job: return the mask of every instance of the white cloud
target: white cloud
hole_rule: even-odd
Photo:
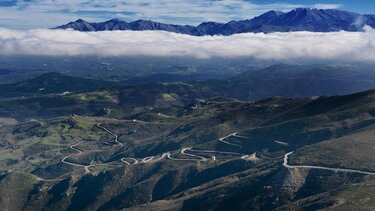
[[[84,55],[117,56],[139,55],[148,56],[190,56],[199,58],[222,57],[249,57],[268,60],[293,60],[306,59],[358,61],[375,61],[375,30],[366,27],[365,32],[333,32],[329,33],[297,32],[262,34],[264,33],[248,33],[229,36],[209,36],[199,37],[159,31],[115,31],[93,32],[82,32],[66,30],[49,30],[45,29],[24,31],[11,30],[2,28],[0,32],[0,55],[24,55],[71,56]]]
[[[340,4],[316,4],[312,6],[315,8],[320,9],[337,9],[343,6]]]

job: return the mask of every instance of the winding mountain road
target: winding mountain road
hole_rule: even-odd
[[[244,154],[233,152],[220,151],[208,150],[198,150],[192,149],[192,147],[186,149],[189,151],[194,152],[210,153],[219,154],[224,154],[237,155],[241,155],[241,156]]]
[[[35,177],[37,181],[46,182],[53,182],[65,180],[63,178],[51,179],[45,179],[40,177],[40,176],[30,173],[31,175]]]
[[[71,157],[75,155],[76,154],[72,154],[65,156],[61,161],[61,162],[66,164],[69,165],[77,167],[81,167],[85,169],[85,173],[90,173],[90,172],[89,168],[93,166],[94,165],[86,165],[78,164],[67,161],[66,160]],[[77,152],[79,153],[77,154],[81,154],[83,152],[75,147],[81,143],[78,143],[70,146],[69,147],[69,148]]]
[[[139,163],[138,159],[132,158],[126,158],[128,159],[132,159],[136,162],[131,163],[124,158],[121,159],[122,162],[128,165],[133,165],[141,163],[154,163],[166,158],[170,160],[177,161],[191,161],[196,162],[200,161],[202,162],[206,162],[211,159],[216,160],[216,156],[212,156],[209,158],[204,157],[199,155],[193,154],[193,152],[202,153],[221,154],[225,154],[237,156],[240,156],[241,159],[248,160],[253,160],[251,161],[257,160],[256,153],[250,154],[252,155],[247,155],[235,152],[220,151],[210,150],[201,150],[193,149],[193,147],[186,147],[180,150],[181,154],[192,158],[178,158],[172,157],[172,153],[171,152],[167,152],[163,153],[160,157],[151,156],[143,158],[142,157],[140,162]],[[241,145],[235,144],[225,141],[226,138],[233,136],[239,138],[249,138],[247,137],[238,135],[237,132],[228,135],[219,139],[219,141],[229,145],[238,147],[242,147]],[[108,131],[110,130],[105,130]]]
[[[247,155],[235,152],[220,151],[212,150],[197,150],[192,148],[194,147],[186,147],[181,150],[181,154],[195,158],[199,158],[198,159],[191,159],[175,158],[171,157],[171,156],[170,152],[167,157],[172,160],[185,161],[200,161],[205,162],[209,160],[208,158],[190,153],[188,153],[188,151],[193,152],[203,153],[222,154],[227,154],[231,155],[240,156],[242,160],[243,159],[248,160],[257,160],[256,153],[250,154],[252,155]],[[243,147],[240,145],[231,143],[227,141],[224,140],[232,136],[239,138],[245,138],[247,139],[248,137],[238,135],[237,132],[233,133],[221,138],[219,138],[219,141],[229,145],[239,147]],[[211,159],[216,160],[216,156],[212,156]]]
[[[134,165],[139,163],[139,161],[137,159],[133,158],[128,158],[131,159],[135,162],[131,163],[127,161],[126,162],[126,158],[121,158],[120,161],[128,165]]]
[[[202,156],[196,155],[189,153],[185,152],[188,151],[192,151],[192,147],[187,147],[189,148],[184,148],[181,150],[181,154],[184,155],[192,157],[197,158],[201,161],[204,162],[208,161],[208,159]]]
[[[375,176],[375,172],[371,172],[359,170],[351,169],[337,168],[333,168],[320,166],[302,165],[294,165],[296,166],[290,165],[288,164],[288,160],[290,155],[294,153],[293,151],[288,153],[287,152],[284,156],[284,159],[283,166],[290,169],[304,168],[311,169],[319,169],[332,171],[337,172],[338,172],[357,173],[362,174]]]
[[[250,160],[257,160],[256,153],[254,153],[250,155],[243,154],[234,152],[218,151],[210,150],[195,150],[191,148],[189,148],[184,151],[199,152],[204,153],[221,154],[227,154],[231,155],[240,156],[241,159]],[[216,156],[212,156],[215,158],[211,158],[216,160]]]
[[[249,155],[247,155],[235,152],[220,151],[210,150],[201,150],[193,149],[193,147],[186,147],[180,150],[181,154],[192,158],[176,158],[172,157],[172,152],[167,152],[163,153],[160,157],[153,156],[149,156],[144,158],[131,158],[133,157],[125,158],[121,158],[120,161],[127,165],[134,165],[144,163],[142,164],[150,163],[154,163],[166,158],[167,159],[175,161],[190,161],[199,162],[197,161],[207,162],[209,159],[216,160],[216,156],[212,156],[209,158],[204,157],[199,155],[193,154],[193,152],[200,153],[225,154],[236,156],[240,156],[241,159],[250,160],[257,160],[256,153]],[[66,164],[78,167],[84,168],[86,173],[90,172],[89,168],[95,165],[85,165],[73,163],[65,160],[76,154],[72,154],[63,158],[61,161]],[[124,146],[124,144],[118,141],[118,135],[114,133],[107,128],[101,125],[103,124],[99,122],[96,126],[109,134],[114,137],[114,142],[121,146]],[[232,136],[239,138],[249,138],[247,137],[238,135],[237,133],[233,133],[219,139],[219,141],[231,146],[242,147],[241,145],[231,143],[224,140]],[[75,147],[80,143],[68,147],[71,149],[79,153],[78,154],[82,153],[82,151]],[[131,159],[134,162],[130,162]]]
[[[141,163],[148,163],[154,160],[155,158],[155,156],[148,156],[150,157],[146,157],[141,160]]]
[[[112,132],[108,129],[102,126],[101,127],[101,123],[98,123],[97,126],[98,127],[103,130],[115,138],[114,139],[113,141],[118,144],[118,145],[123,146],[124,144],[118,141],[118,135]]]
[[[237,135],[237,133],[232,133],[234,134],[228,134],[230,135],[220,138],[219,137],[219,141],[225,143],[225,144],[241,148],[243,146],[240,145],[231,143],[227,141],[225,141],[225,139],[229,138],[229,137]]]
[[[170,155],[170,152],[165,152],[167,153],[163,153],[160,157],[153,160],[152,162],[157,162],[169,156],[167,155]]]
[[[168,159],[175,161],[195,161],[193,162],[200,161],[196,159],[182,158],[173,158],[170,152],[167,156]]]

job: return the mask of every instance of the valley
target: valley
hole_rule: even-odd
[[[255,0],[103,1],[70,1],[0,0],[0,211],[251,211],[375,211],[375,1],[312,0],[294,1]]]
[[[374,190],[367,185],[374,181],[373,145],[375,92],[369,91],[343,96],[321,97],[276,97],[255,101],[243,101],[226,97],[195,98],[194,91],[181,98],[185,92],[176,92],[174,99],[186,100],[149,101],[148,95],[139,95],[138,99],[130,98],[128,92],[135,87],[125,87],[119,88],[113,87],[92,91],[74,92],[63,96],[57,95],[34,97],[16,100],[10,99],[1,102],[3,117],[16,119],[17,123],[3,124],[0,130],[1,143],[0,154],[0,189],[5,190],[16,184],[23,184],[18,191],[5,193],[0,204],[8,209],[18,209],[37,210],[42,207],[48,210],[60,209],[69,210],[115,210],[119,209],[146,210],[203,210],[215,204],[217,210],[223,210],[235,202],[237,210],[246,207],[259,210],[270,209],[281,210],[298,208],[305,209],[344,207],[352,206],[347,193],[370,193]],[[373,206],[374,201],[363,201],[361,206]],[[145,93],[150,85],[142,85]],[[149,96],[157,96],[163,88]],[[18,115],[23,105],[23,116]],[[37,111],[43,105],[43,114]],[[349,145],[353,139],[359,143]],[[361,152],[360,156],[352,153]]]

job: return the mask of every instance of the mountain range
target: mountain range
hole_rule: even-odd
[[[118,85],[114,82],[105,81],[86,78],[81,78],[68,76],[53,72],[49,72],[32,79],[20,81],[15,83],[5,84],[0,84],[0,98],[17,97],[27,97],[40,95],[57,94],[67,93],[77,91],[89,91],[111,87]]]
[[[256,102],[242,101],[221,97],[197,99],[187,105],[124,107],[113,92],[97,91],[0,102],[0,112],[2,119],[11,110],[23,118],[35,114],[38,118],[27,118],[23,121],[0,126],[0,210],[55,211],[96,210],[103,211],[126,210],[160,210],[165,211],[184,210],[255,210],[351,210],[354,206],[361,210],[373,210],[375,159],[373,155],[375,128],[375,90],[345,96],[294,98],[275,97]],[[173,100],[174,95],[163,90],[162,98]],[[92,114],[97,108],[104,108],[104,112]],[[146,101],[150,95],[136,95]],[[57,75],[46,75],[52,79]]]
[[[298,8],[286,13],[278,11],[270,11],[263,14],[252,19],[235,21],[231,21],[227,23],[209,22],[204,22],[197,26],[168,24],[146,20],[139,20],[132,22],[127,22],[122,20],[116,19],[98,23],[91,23],[81,19],[52,29],[71,29],[79,31],[102,31],[125,30],[139,31],[150,30],[158,30],[198,36],[213,35],[231,35],[240,33],[255,32],[271,33],[272,32],[307,31],[318,32],[351,31],[362,31],[364,26],[367,25],[371,27],[375,27],[375,15],[360,14],[346,11],[330,9]]]
[[[198,98],[209,98],[219,96],[233,98],[248,101],[260,100],[276,96],[292,97],[323,96],[341,95],[364,91],[371,89],[375,86],[375,76],[372,70],[353,65],[299,65],[277,64],[258,70],[251,70],[228,79],[185,82],[167,83],[156,83],[137,86],[128,86],[122,87],[118,99],[122,105],[131,106],[170,105],[184,105]]]
[[[161,107],[168,106],[187,106],[196,99],[202,99],[222,97],[247,101],[255,101],[277,96],[290,97],[328,96],[350,94],[375,88],[375,75],[372,69],[357,65],[299,65],[277,64],[261,69],[254,69],[226,79],[215,79],[196,81],[180,81],[173,75],[165,75],[164,82],[171,81],[167,83],[158,83],[150,81],[148,77],[137,77],[133,83],[129,80],[123,81],[108,81],[64,75],[60,73],[46,73],[34,78],[14,83],[0,85],[0,111],[1,117],[13,118],[19,120],[24,120],[28,118],[39,118],[56,117],[56,115],[87,114],[95,115],[102,112],[105,104],[117,104],[124,108],[157,106]],[[1,102],[6,102],[14,99],[17,103],[12,103],[2,106]],[[75,95],[79,96],[76,102],[70,98]],[[85,92],[95,92],[87,96],[83,96]],[[139,119],[150,118],[137,116],[133,119]],[[71,107],[62,110],[60,106],[67,106]],[[53,108],[57,105],[58,109],[46,109]],[[99,103],[99,99],[105,101]]]
[[[151,80],[138,77],[136,82],[129,85],[129,81],[104,81],[87,77],[83,78],[50,72],[31,79],[0,85],[0,210],[55,211],[96,210],[103,211],[126,210],[159,210],[163,211],[186,210],[255,210],[351,210],[354,206],[361,210],[373,210],[375,173],[374,141],[375,133],[375,89],[375,75],[372,66],[348,64],[333,64],[299,65],[277,64],[261,69],[250,69],[230,78],[202,81],[159,83],[143,83]],[[175,76],[164,78],[172,81],[177,80]]]

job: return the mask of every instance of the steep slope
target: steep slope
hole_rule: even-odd
[[[354,200],[358,207],[371,207],[374,179],[371,175],[320,169],[298,168],[288,168],[283,165],[283,159],[287,152],[296,151],[288,160],[289,165],[315,165],[363,170],[375,172],[372,155],[375,118],[375,90],[351,95],[315,98],[285,98],[277,97],[255,102],[247,102],[224,98],[196,100],[187,106],[132,108],[125,109],[106,105],[115,116],[74,116],[42,121],[33,121],[0,128],[1,141],[0,166],[3,174],[0,178],[0,189],[5,197],[1,198],[0,205],[6,209],[29,210],[124,210],[249,210],[312,210],[337,207],[341,208],[350,207]],[[11,172],[6,169],[22,169],[23,173]],[[254,159],[242,158],[256,152]],[[9,191],[15,184],[19,184],[18,189]],[[68,163],[61,162],[66,155]],[[358,200],[365,196],[367,200]],[[154,116],[159,118],[144,118]]]
[[[74,22],[71,22],[65,25],[59,26],[53,29],[73,29],[79,31],[102,31],[125,30],[141,31],[148,30],[159,30],[180,33],[185,34],[189,34],[194,28],[193,26],[185,25],[185,26],[161,23],[148,20],[139,20],[129,23],[118,19],[114,19],[107,21],[99,23],[89,23],[80,19]]]

